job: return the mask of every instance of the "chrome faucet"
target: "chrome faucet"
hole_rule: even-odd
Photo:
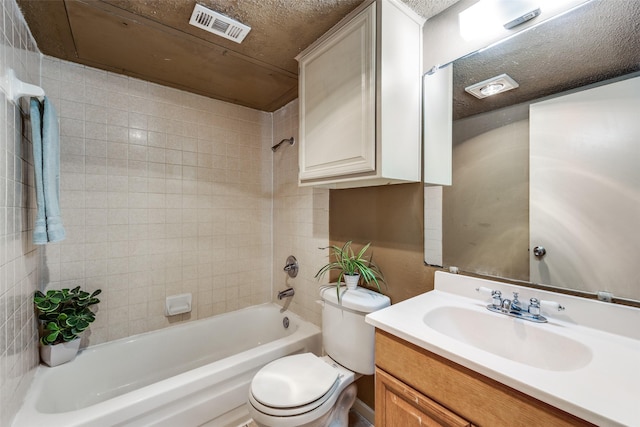
[[[526,307],[518,300],[518,292],[513,292],[513,299],[502,298],[502,293],[498,290],[492,290],[485,288],[479,288],[476,290],[487,293],[491,292],[492,303],[487,305],[487,309],[493,312],[499,313],[514,317],[520,318],[538,323],[544,323],[548,321],[541,313],[540,307],[543,305],[555,308],[559,311],[566,309],[561,305],[552,301],[541,301],[536,298],[530,298],[529,303]]]
[[[284,298],[289,297],[293,297],[295,293],[295,290],[292,288],[288,288],[284,290],[279,292],[278,293],[277,298],[278,296],[278,300],[282,300]]]

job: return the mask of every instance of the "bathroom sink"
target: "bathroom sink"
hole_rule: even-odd
[[[592,352],[587,346],[566,336],[557,334],[549,330],[552,326],[548,324],[537,324],[486,311],[481,307],[440,306],[427,312],[423,319],[424,323],[430,328],[453,339],[501,357],[537,368],[555,371],[567,371],[579,369],[588,364],[592,358]]]
[[[636,368],[640,359],[640,309],[596,300],[467,276],[436,271],[434,289],[367,315],[367,322],[376,327],[380,334],[388,334],[488,378],[567,412],[596,425],[617,426],[639,425],[638,398],[640,394],[640,370]],[[506,297],[518,292],[521,302],[534,298],[546,302],[541,313],[549,322],[537,323],[489,311],[486,307],[493,299],[482,288],[499,291]],[[561,312],[550,302],[565,307]]]

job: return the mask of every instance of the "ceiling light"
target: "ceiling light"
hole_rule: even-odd
[[[488,79],[465,88],[465,91],[480,99],[519,87],[518,83],[506,74],[501,74],[501,75]]]
[[[492,83],[490,84],[485,86],[480,89],[480,93],[485,96],[488,96],[496,94],[503,90],[504,86],[504,84],[500,83]]]

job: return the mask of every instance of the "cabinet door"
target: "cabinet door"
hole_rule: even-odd
[[[471,426],[472,424],[385,372],[376,368],[376,412],[375,426],[380,427],[416,427],[447,426],[456,427]]]
[[[300,60],[300,135],[301,141],[299,153],[300,179],[307,180],[344,175],[375,172],[376,166],[375,122],[375,4],[373,4]]]

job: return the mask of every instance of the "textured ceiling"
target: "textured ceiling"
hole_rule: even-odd
[[[638,71],[640,71],[640,2],[636,0],[594,0],[580,8],[535,27],[491,48],[454,62],[454,119],[470,116],[486,111],[531,100]],[[465,87],[493,77],[503,73],[508,74],[521,85],[516,89],[479,100],[464,91]]]
[[[273,111],[297,97],[297,63],[294,57],[360,4],[363,0],[198,0],[199,4],[220,12],[253,28],[241,45],[188,25],[196,0],[17,0],[39,47],[44,54],[139,78],[215,98],[267,111]],[[410,7],[426,18],[435,15],[457,0],[405,0]]]
[[[297,97],[297,63],[294,57],[360,4],[363,0],[198,0],[203,5],[253,27],[241,45],[187,24],[196,0],[17,0],[42,53],[49,55],[266,111],[274,111]],[[526,32],[493,48],[455,62],[454,116],[462,117],[524,101],[637,70],[640,65],[640,0],[594,0],[581,8]],[[464,92],[464,86],[507,72],[521,84],[518,89],[493,97],[477,100]],[[424,18],[432,17],[454,4],[457,0],[402,0]]]

